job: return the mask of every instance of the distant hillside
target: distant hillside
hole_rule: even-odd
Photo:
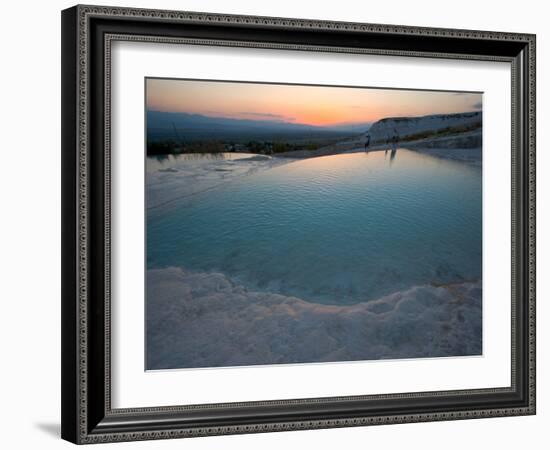
[[[209,139],[227,140],[288,138],[293,139],[299,137],[303,138],[344,136],[345,135],[363,133],[371,123],[349,124],[343,124],[327,127],[308,125],[276,120],[236,119],[178,112],[147,111],[147,129],[148,139],[152,141],[171,139],[186,141]]]
[[[482,119],[481,111],[452,114],[442,114],[417,117],[401,117],[385,118],[374,123],[369,130],[372,144],[383,143],[391,140],[395,137],[401,142],[454,134],[464,132],[468,132],[481,129]]]
[[[219,117],[212,117],[203,115],[174,112],[147,111],[147,128],[149,137],[153,139],[174,138],[176,133],[184,140],[207,138],[232,138],[236,136],[249,135],[257,136],[267,134],[324,133],[325,128],[274,120],[260,120],[238,119]]]

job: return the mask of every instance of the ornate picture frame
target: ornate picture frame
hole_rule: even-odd
[[[78,5],[62,12],[62,438],[77,444],[371,425],[535,414],[535,35],[524,34],[295,19],[227,15]],[[470,389],[269,400],[128,408],[114,408],[112,404],[112,370],[111,338],[115,324],[111,322],[111,141],[111,44],[121,41],[163,44],[250,48],[425,58],[506,62],[511,65],[511,147],[512,151],[511,196],[512,261],[511,306],[511,386]]]

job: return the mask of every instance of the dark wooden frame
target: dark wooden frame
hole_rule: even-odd
[[[334,427],[535,414],[535,35],[289,19],[89,6],[76,6],[62,12],[62,438],[77,443],[87,443]],[[110,393],[110,43],[114,40],[252,47],[315,51],[506,61],[512,66],[512,337],[512,385],[504,388],[397,394],[224,404],[125,409],[111,409]]]

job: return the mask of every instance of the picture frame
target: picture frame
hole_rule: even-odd
[[[79,5],[62,11],[62,405],[62,438],[78,444],[340,427],[525,415],[535,414],[535,74],[535,35],[525,34],[295,19]],[[111,47],[117,41],[154,43],[159,46],[183,43],[195,46],[289,51],[392,56],[416,59],[431,58],[455,61],[496,61],[510,64],[511,136],[511,297],[510,385],[458,390],[433,390],[365,395],[295,398],[179,405],[176,400],[169,406],[114,408],[112,402],[113,359],[111,341],[116,324],[112,322],[111,231],[111,143]]]

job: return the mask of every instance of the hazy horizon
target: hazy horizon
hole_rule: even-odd
[[[148,112],[157,112],[195,114],[207,117],[320,127],[359,126],[388,117],[419,116],[468,112],[481,110],[482,93],[373,88],[367,87],[343,87],[308,85],[274,84],[247,82],[212,81],[146,78],[146,108]]]

